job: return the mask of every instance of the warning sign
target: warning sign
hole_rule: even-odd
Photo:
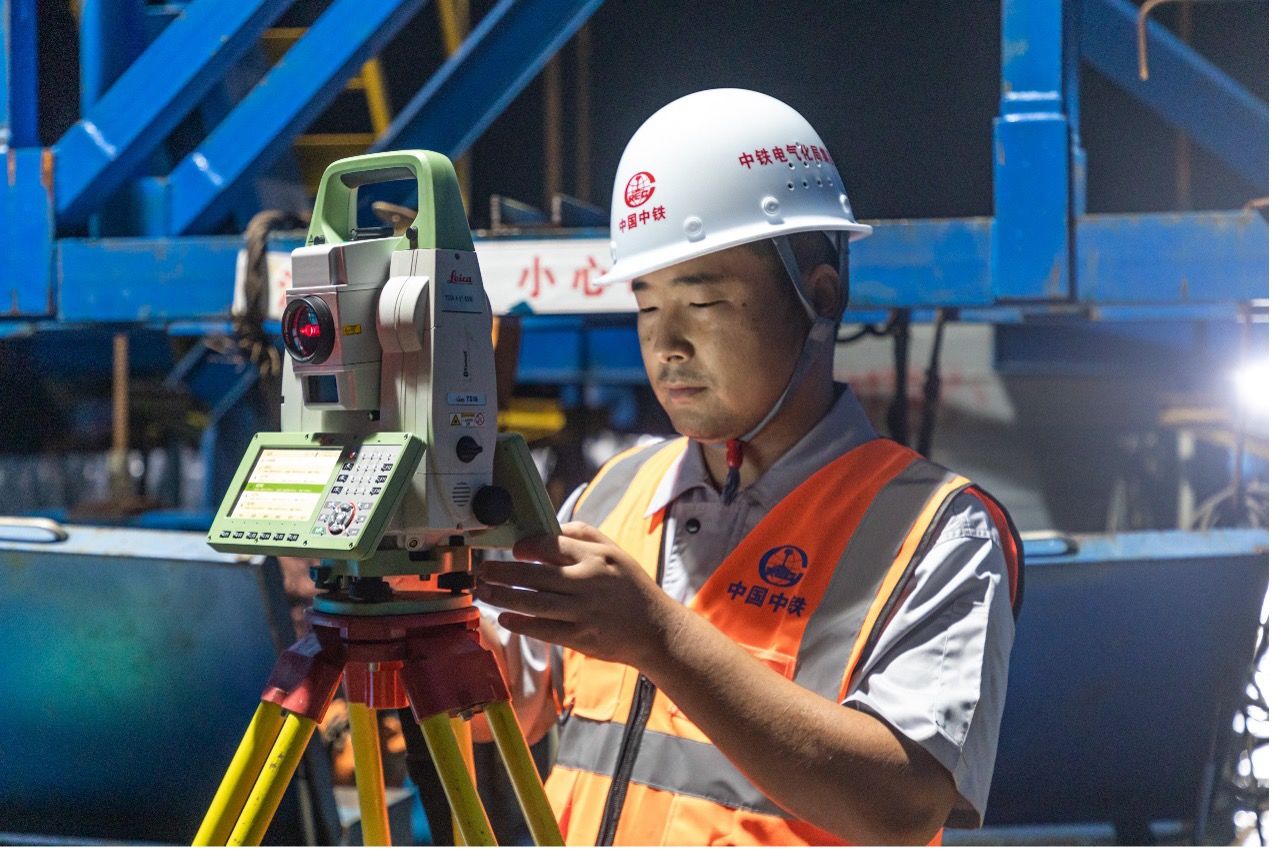
[[[556,239],[484,239],[476,245],[481,261],[483,287],[496,315],[530,311],[538,314],[633,313],[637,306],[628,284],[600,287],[594,280],[610,267],[609,239],[560,238]],[[278,321],[286,304],[287,291],[291,286],[291,254],[286,251],[268,251],[269,317]],[[481,294],[476,292],[478,278],[465,268],[460,269],[463,276],[474,276],[472,285],[460,280],[450,283],[450,269],[440,271],[446,310],[478,311]],[[623,218],[624,228],[653,224],[668,215],[662,204],[633,210],[633,219]],[[247,255],[240,250],[235,280],[234,315],[245,311],[244,281]],[[652,198],[639,183],[635,197]],[[359,328],[358,332],[371,332],[373,328]]]
[[[455,427],[475,428],[484,426],[486,422],[485,412],[462,412],[452,411],[450,414],[450,426]]]

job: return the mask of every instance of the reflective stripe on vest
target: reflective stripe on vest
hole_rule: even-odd
[[[770,511],[711,575],[688,605],[782,675],[825,697],[843,701],[855,673],[871,647],[951,500],[971,484],[892,441],[877,439],[848,452],[804,482]],[[783,812],[730,763],[663,693],[657,692],[642,734],[615,843],[837,843],[842,841]],[[557,763],[548,785],[568,843],[591,843],[597,836],[611,775],[615,770],[638,675],[631,667],[599,661],[568,650],[563,654],[567,715],[562,731]],[[644,515],[661,481],[686,450],[687,440],[680,439],[628,451],[608,464],[580,497],[574,517],[594,525],[637,559],[653,578],[659,573],[664,511]],[[992,518],[1007,520],[997,505]]]

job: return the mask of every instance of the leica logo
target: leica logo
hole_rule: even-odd
[[[473,278],[470,276],[463,275],[452,269],[448,282],[455,284],[459,283],[468,284],[472,284]]]

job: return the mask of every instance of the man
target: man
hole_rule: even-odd
[[[568,843],[679,844],[887,843],[932,841],[945,825],[979,826],[989,790],[1013,631],[1013,601],[1020,568],[1015,532],[999,506],[967,481],[874,434],[851,390],[832,381],[833,336],[847,299],[847,242],[871,231],[854,220],[840,175],[813,127],[785,104],[756,92],[714,89],[684,97],[656,113],[637,131],[621,159],[612,206],[612,280],[632,281],[644,365],[654,392],[682,438],[634,449],[613,460],[564,507],[562,536],[523,540],[513,551],[519,561],[481,564],[477,597],[495,608],[506,631],[562,647],[562,731],[558,760],[547,787]],[[533,659],[510,677],[533,720],[550,686]],[[535,651],[510,639],[504,653],[511,664]]]

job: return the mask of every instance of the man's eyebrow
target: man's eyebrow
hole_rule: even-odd
[[[671,280],[669,285],[700,285],[717,282],[726,279],[726,275],[722,273],[702,272],[703,273],[681,275]],[[639,278],[631,281],[631,289],[635,293],[649,288],[649,284]]]

